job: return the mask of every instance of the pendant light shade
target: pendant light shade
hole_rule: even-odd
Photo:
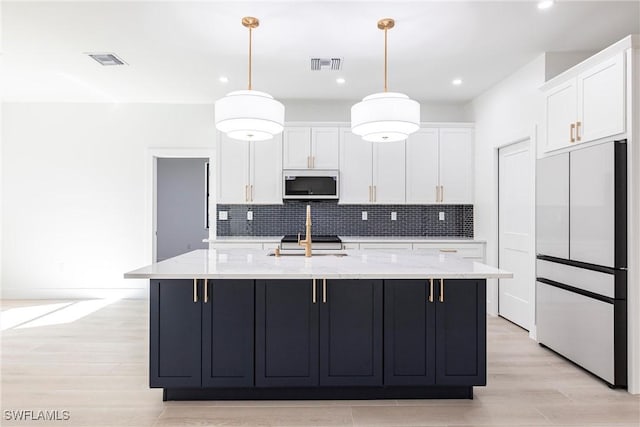
[[[284,106],[267,93],[253,90],[242,90],[229,93],[215,103],[215,110],[216,128],[232,139],[251,141],[259,141],[271,139],[275,135],[283,132],[284,114]]]
[[[351,111],[351,120],[352,132],[367,141],[380,142],[388,142],[405,140],[410,134],[418,130],[420,125],[420,104],[402,93],[382,92],[366,96],[363,101],[352,106]]]
[[[384,30],[385,36],[384,75],[384,92],[376,93],[366,97],[360,102],[351,107],[351,124],[352,132],[367,141],[380,142],[404,141],[410,134],[418,130],[420,126],[420,103],[410,99],[406,94],[387,91],[387,31],[395,26],[394,19],[386,18],[378,21],[378,28]]]
[[[261,141],[270,139],[284,130],[284,105],[267,93],[253,90],[251,86],[252,50],[252,29],[259,25],[259,19],[251,17],[243,17],[242,24],[249,29],[249,81],[247,90],[241,90],[228,93],[225,97],[215,102],[215,124],[217,129],[226,134],[229,138],[246,141]]]

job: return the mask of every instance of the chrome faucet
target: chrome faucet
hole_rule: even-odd
[[[298,232],[298,245],[305,247],[305,257],[312,257],[312,252],[311,248],[312,244],[311,231],[312,224],[311,219],[311,206],[307,204],[306,219],[306,235],[304,240],[301,240],[301,236]]]

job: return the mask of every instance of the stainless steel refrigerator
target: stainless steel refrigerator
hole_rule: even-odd
[[[536,187],[536,325],[538,342],[572,361],[601,378],[613,387],[626,387],[627,379],[627,178],[626,140],[602,143],[537,160]]]

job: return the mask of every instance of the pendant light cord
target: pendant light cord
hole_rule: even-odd
[[[385,28],[384,31],[385,40],[384,45],[384,92],[387,92],[387,41],[387,28]]]
[[[253,28],[249,27],[249,59],[248,66],[249,70],[248,77],[248,90],[252,90],[252,83],[251,79],[252,71],[252,29]]]

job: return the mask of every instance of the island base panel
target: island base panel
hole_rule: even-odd
[[[163,401],[174,400],[309,400],[313,399],[330,400],[401,399],[473,399],[473,386],[430,386],[428,387],[341,387],[301,388],[171,388],[163,389]]]

